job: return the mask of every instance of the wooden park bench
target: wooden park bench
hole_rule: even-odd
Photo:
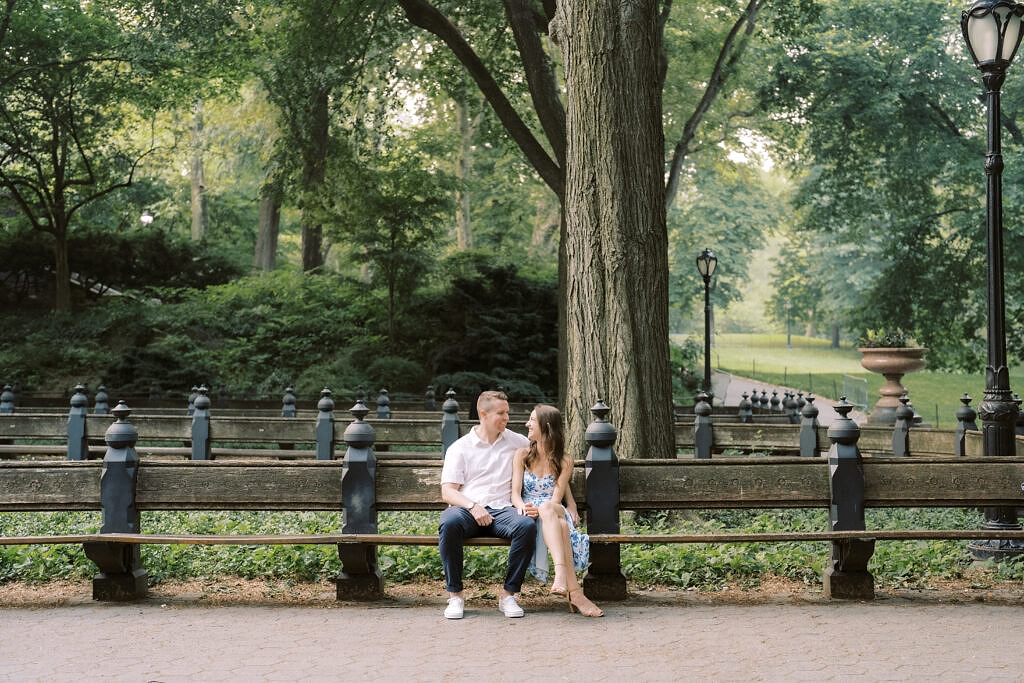
[[[269,461],[170,461],[140,458],[135,448],[139,435],[123,403],[105,434],[107,447],[103,461],[0,461],[0,511],[101,510],[103,523],[98,534],[0,538],[0,544],[80,544],[99,570],[93,581],[93,597],[102,600],[133,600],[146,594],[146,572],[140,560],[140,544],[336,544],[343,568],[336,582],[338,599],[371,599],[383,596],[383,579],[377,563],[377,545],[436,545],[437,535],[392,535],[379,533],[377,515],[386,510],[441,510],[439,460],[377,459],[375,452],[375,428],[365,420],[367,409],[357,407],[343,437],[347,447],[344,460]],[[828,430],[830,445],[827,457],[741,457],[632,460],[619,461],[614,453],[615,431],[606,418],[609,409],[600,402],[594,408],[595,420],[586,431],[590,450],[575,471],[572,484],[577,499],[585,502],[592,547],[590,568],[583,582],[586,593],[596,599],[623,599],[627,591],[620,561],[621,544],[830,541],[831,553],[823,579],[829,598],[873,598],[873,579],[866,568],[876,541],[894,539],[1024,539],[1024,532],[984,530],[866,530],[865,507],[1017,506],[1022,496],[1024,457],[953,457],[952,450],[941,457],[864,457],[857,446],[862,431],[846,415],[852,405],[838,406],[843,418]],[[725,508],[790,508],[828,508],[829,528],[818,532],[734,533],[664,535],[620,533],[620,511]],[[320,535],[144,535],[140,513],[151,510],[344,510],[344,524],[339,533]],[[472,545],[503,544],[496,539],[473,539]]]
[[[199,394],[192,415],[136,414],[133,419],[143,437],[135,450],[145,458],[172,458],[202,460],[232,458],[313,459],[326,460],[338,458],[334,403],[329,390],[323,390],[316,417],[250,417],[213,413],[206,393]],[[790,415],[759,415],[756,422],[742,422],[738,412],[712,413],[708,403],[698,403],[690,419],[674,423],[677,456],[707,458],[724,453],[813,457],[828,449],[827,429],[818,424],[812,396],[804,408],[799,423],[793,423]],[[73,396],[67,413],[0,413],[0,459],[67,457],[70,461],[101,457],[105,449],[97,435],[102,434],[112,419],[108,414],[88,413],[83,390]],[[451,391],[440,419],[371,419],[376,428],[376,450],[379,458],[442,459],[446,448],[474,424],[459,418],[459,407]],[[862,452],[871,454],[966,455],[969,442],[965,435],[976,428],[972,411],[966,409],[956,430],[917,429],[905,422],[893,428],[863,427],[860,443]],[[525,433],[525,424],[515,421],[508,428]],[[786,419],[767,422],[760,420],[777,417]]]

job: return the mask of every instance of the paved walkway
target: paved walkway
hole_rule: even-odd
[[[332,680],[521,681],[1019,681],[1024,680],[1024,608],[1019,599],[1012,604],[938,604],[893,598],[867,603],[831,603],[790,601],[786,604],[708,604],[677,597],[635,597],[624,603],[605,603],[606,618],[589,620],[550,605],[525,604],[526,618],[505,619],[483,598],[472,600],[463,621],[444,621],[440,599],[396,600],[366,606],[325,602],[323,606],[198,606],[193,602],[161,603],[159,598],[125,606],[82,601],[57,607],[0,608],[0,681],[327,681]]]

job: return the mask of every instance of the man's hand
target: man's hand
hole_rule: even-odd
[[[474,504],[470,512],[473,516],[478,526],[484,527],[488,526],[493,522],[493,518],[488,512],[485,507],[479,504]]]

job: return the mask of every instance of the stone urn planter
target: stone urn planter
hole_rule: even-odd
[[[886,381],[879,391],[880,397],[870,412],[867,420],[868,424],[893,425],[896,419],[895,412],[899,404],[899,399],[906,391],[900,381],[905,374],[923,369],[925,365],[924,355],[928,349],[921,347],[864,347],[857,349],[862,355],[861,365],[867,370],[883,375]]]

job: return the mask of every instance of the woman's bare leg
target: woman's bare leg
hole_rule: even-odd
[[[554,565],[554,576],[551,589],[551,593],[564,594],[571,588],[570,580],[575,583],[571,553],[571,546],[568,540],[568,533],[564,523],[564,509],[561,504],[552,501],[548,501],[540,505],[540,515],[543,536]],[[568,565],[565,559],[568,551]]]

